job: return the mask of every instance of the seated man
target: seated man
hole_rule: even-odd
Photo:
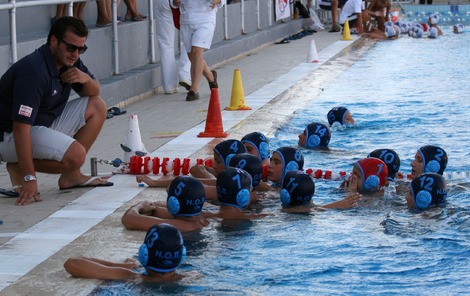
[[[364,2],[361,0],[348,0],[344,5],[339,18],[339,22],[342,27],[344,24],[347,20],[350,29],[355,28],[359,34],[365,33],[364,32],[363,18]]]
[[[338,9],[342,9],[346,1],[347,0],[318,0],[319,7],[324,10],[326,10],[331,11],[332,17],[332,27],[330,31],[328,32],[340,32],[341,30],[337,23],[338,17]],[[307,0],[307,8],[311,8],[311,0]]]

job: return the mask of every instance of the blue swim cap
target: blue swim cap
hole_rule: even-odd
[[[157,272],[172,272],[183,262],[186,255],[186,250],[183,244],[183,238],[179,230],[173,226],[162,222],[161,224],[155,225],[148,230],[144,241],[139,249],[138,258],[144,268]]]
[[[215,154],[216,152],[222,160],[225,167],[229,166],[230,159],[235,155],[239,153],[245,153],[247,152],[246,148],[241,141],[240,141],[233,139],[229,139],[221,142],[215,146],[214,150]]]
[[[290,206],[305,205],[311,201],[315,191],[315,185],[312,177],[301,171],[297,170],[293,171],[287,172],[283,179],[281,192],[280,197],[283,207]]]
[[[308,125],[305,130],[306,140],[305,144],[305,148],[326,147],[327,147],[330,141],[331,137],[331,133],[328,127],[321,123],[315,122]]]
[[[229,166],[239,168],[244,170],[250,174],[252,179],[252,183],[253,187],[257,187],[259,184],[262,178],[263,166],[261,160],[257,157],[251,154],[247,153],[241,153],[232,157],[230,161]]]
[[[218,200],[221,205],[225,205],[235,207],[241,209],[247,207],[250,201],[250,194],[252,187],[252,181],[251,177],[248,172],[242,169],[232,167],[228,167],[221,172],[217,177],[216,185],[217,189]]]
[[[368,157],[373,157],[381,159],[387,166],[388,170],[388,175],[387,179],[391,181],[393,181],[393,180],[398,172],[401,164],[400,159],[398,155],[394,150],[390,149],[376,149],[369,154]]]
[[[343,107],[335,107],[330,110],[327,115],[328,123],[329,121],[330,127],[334,122],[338,122],[343,125],[344,123],[344,118],[348,111],[349,111],[347,108]]]
[[[275,152],[276,152],[280,155],[282,160],[283,170],[282,178],[284,178],[285,174],[290,171],[295,170],[302,170],[303,168],[304,163],[304,159],[303,155],[301,151],[295,148],[291,147],[281,147],[274,151]]]
[[[167,208],[170,214],[174,216],[195,216],[200,214],[205,200],[205,189],[201,182],[196,178],[189,176],[177,176],[171,183],[168,190],[167,204]]]
[[[379,190],[384,185],[388,175],[388,169],[386,164],[381,160],[377,158],[372,157],[368,157],[360,160],[355,163],[360,168],[362,175],[362,187],[363,191],[369,191],[371,192]]]
[[[242,143],[248,143],[252,145],[256,148],[262,162],[268,158],[270,153],[269,148],[269,141],[265,136],[265,135],[259,132],[254,132],[248,134],[244,136],[241,140]]]
[[[446,152],[441,148],[437,146],[430,145],[426,145],[418,149],[418,150],[422,157],[423,163],[423,172],[426,173],[432,172],[442,175],[447,165],[448,159]]]
[[[411,194],[414,200],[416,208],[423,210],[427,208],[432,205],[438,205],[444,203],[447,195],[446,182],[444,178],[440,175],[435,173],[425,173],[413,179],[410,185]]]

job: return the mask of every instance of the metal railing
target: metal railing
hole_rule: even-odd
[[[73,4],[80,2],[94,2],[97,0],[77,0],[73,1],[67,0],[33,0],[17,2],[17,0],[10,0],[9,3],[4,4],[0,4],[0,11],[9,10],[10,40],[10,53],[11,57],[10,62],[12,64],[18,60],[17,35],[17,22],[16,13],[18,8],[28,8],[40,6],[46,6],[62,4],[67,4],[67,14],[72,17],[73,13]],[[113,74],[116,75],[120,74],[118,44],[119,46],[117,12],[117,0],[112,0],[112,45],[113,67]],[[155,22],[153,12],[154,0],[148,0],[149,18],[149,44],[150,52],[149,63],[156,63],[155,36]],[[229,23],[227,9],[227,4],[223,10],[224,26],[224,38],[225,40],[229,39],[229,32],[228,25]],[[242,21],[241,26],[241,30],[242,34],[245,33],[245,29],[244,25],[245,19],[245,0],[241,0],[241,17]],[[256,0],[257,29],[261,30],[260,13],[260,0]],[[268,5],[270,12],[272,9],[272,1],[268,0],[263,1],[268,1]],[[269,26],[272,26],[272,15],[269,13]]]

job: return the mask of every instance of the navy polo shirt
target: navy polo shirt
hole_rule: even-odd
[[[33,126],[51,126],[55,119],[60,116],[64,109],[72,89],[77,93],[82,89],[83,85],[78,83],[74,84],[67,84],[60,81],[60,77],[55,65],[51,52],[47,44],[45,44],[20,60],[10,67],[0,79],[0,141],[3,141],[3,132],[12,132],[13,121],[29,124]],[[94,78],[80,59],[73,65]]]

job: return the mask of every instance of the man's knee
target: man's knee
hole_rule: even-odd
[[[86,151],[84,147],[79,143],[76,141],[74,141],[67,150],[63,157],[62,161],[61,162],[65,167],[68,170],[76,170],[80,168],[83,164],[85,162],[86,156]]]
[[[103,99],[99,96],[90,96],[89,99],[87,107],[87,114],[92,115],[96,115],[101,117],[106,118],[107,112],[107,106]]]

